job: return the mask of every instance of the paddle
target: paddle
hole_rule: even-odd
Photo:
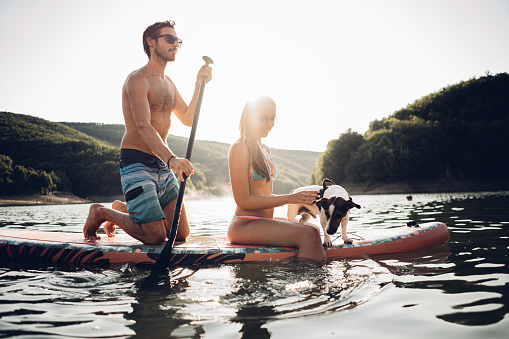
[[[179,191],[174,211],[172,223],[168,240],[155,263],[149,276],[142,282],[141,287],[146,288],[152,287],[163,284],[169,273],[169,268],[171,261],[171,254],[177,231],[182,203],[186,184],[187,176],[183,174],[184,181],[180,185]],[[202,100],[206,81],[205,77],[202,77],[191,131],[186,154],[186,158],[190,161],[199,117]],[[207,56],[203,56],[203,59],[207,65],[213,64],[213,60]]]

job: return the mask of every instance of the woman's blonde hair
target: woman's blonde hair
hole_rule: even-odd
[[[256,99],[247,101],[244,107],[239,124],[239,129],[242,141],[247,146],[251,156],[251,161],[253,166],[253,170],[265,178],[268,183],[271,180],[270,169],[262,152],[256,140],[253,140],[250,135],[250,123],[253,121],[258,109],[264,105],[272,105],[275,109],[276,105],[273,99],[267,96],[263,96]]]

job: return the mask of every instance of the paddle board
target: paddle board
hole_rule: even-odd
[[[0,228],[0,263],[17,262],[52,262],[69,265],[78,265],[108,267],[119,264],[132,263],[139,267],[153,264],[164,246],[154,246],[146,245],[125,234],[119,234],[114,237],[103,235],[100,240],[86,241],[81,233],[51,232],[32,231]],[[276,262],[292,258],[297,255],[297,249],[288,247],[231,244],[226,237],[200,236],[202,237],[189,237],[186,242],[176,242],[172,252],[171,264],[182,266],[197,264],[219,264],[261,262]],[[339,236],[333,243],[333,247],[326,249],[327,258],[331,259],[391,253],[404,253],[428,248],[445,244],[449,239],[449,232],[445,224],[438,222],[419,225],[421,227],[401,227],[379,231],[379,235],[368,239],[354,240],[353,244],[344,244]]]

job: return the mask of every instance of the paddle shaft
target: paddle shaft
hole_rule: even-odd
[[[183,174],[184,181],[180,183],[180,186],[176,203],[169,235],[167,243],[161,252],[151,271],[150,275],[157,271],[165,270],[170,266],[171,258],[171,253],[177,232],[181,209],[187,178],[186,174]],[[206,78],[202,77],[200,85],[198,97],[194,115],[192,127],[186,154],[186,159],[190,161],[194,144],[196,131],[203,97],[206,82]],[[204,56],[205,61],[209,64],[208,60]]]

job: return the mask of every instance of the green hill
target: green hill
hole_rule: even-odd
[[[324,153],[272,149],[272,153],[280,174],[274,184],[274,193],[285,193],[296,187],[311,183],[320,183],[325,176],[357,192],[375,192],[377,187],[395,187],[394,191],[439,191],[469,189],[492,189],[509,188],[509,150],[509,74],[504,73],[494,76],[490,75],[456,84],[424,97],[385,118],[371,122],[369,130],[363,135],[350,131],[329,142]],[[56,123],[26,115],[0,112],[0,195],[42,192],[57,190],[72,192],[80,197],[121,195],[118,170],[119,144],[124,132],[124,126],[92,123]],[[187,187],[205,194],[221,195],[228,191],[227,184],[229,180],[227,162],[228,144],[209,141],[197,140],[193,151],[194,174]],[[168,142],[173,151],[182,156],[187,149],[187,138],[169,136]]]
[[[227,192],[229,179],[228,170],[228,157],[229,144],[212,141],[196,140],[193,151],[192,161],[196,171],[189,181],[193,189],[217,195],[222,195]],[[308,185],[313,167],[319,156],[319,152],[272,149],[272,156],[278,167],[278,178],[274,182],[274,194],[280,194],[287,193],[296,187]],[[76,123],[61,122],[65,125],[95,138],[109,145],[118,147],[120,143],[125,130],[124,125],[114,124]],[[186,156],[188,138],[169,135],[167,142],[173,152],[180,156]]]
[[[328,143],[327,149],[320,157],[313,171],[312,182],[320,182],[322,177],[329,177],[336,182],[354,186],[371,187],[390,184],[403,187],[407,190],[428,190],[473,189],[493,189],[509,187],[509,149],[509,74],[504,73],[494,76],[490,75],[449,86],[435,93],[426,96],[385,118],[371,122],[369,130],[363,135],[349,131]]]
[[[120,180],[118,171],[119,145],[124,132],[124,126],[90,123],[57,123],[26,115],[4,112],[0,112],[0,195],[40,192],[46,192],[54,190],[68,191],[82,197],[97,196],[112,196],[121,194]],[[203,194],[221,195],[228,191],[228,167],[227,162],[228,144],[209,141],[196,140],[193,151],[193,163],[196,171],[189,181],[187,187]],[[309,184],[310,173],[320,153],[314,152],[279,150],[275,149],[273,154],[281,173],[274,185],[274,193],[285,193],[296,187]],[[187,147],[187,138],[169,136],[168,142],[173,151],[181,156],[185,155]]]
[[[119,149],[107,145],[78,131],[58,123],[51,122],[31,116],[4,112],[0,112],[0,152],[3,156],[0,165],[0,193],[5,194],[13,194],[48,191],[55,189],[72,192],[77,195],[84,197],[91,195],[111,195],[121,193],[119,189],[118,159]],[[25,174],[31,173],[50,174],[52,181],[39,187],[25,184],[28,178]]]

